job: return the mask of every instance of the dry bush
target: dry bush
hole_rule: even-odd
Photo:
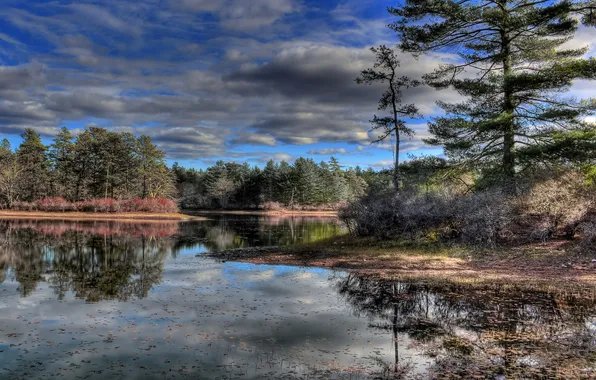
[[[579,243],[575,247],[576,251],[583,254],[591,254],[596,253],[596,216],[590,215],[586,220],[578,224],[577,231],[581,236]]]
[[[493,246],[503,243],[512,244],[543,241],[562,236],[573,238],[578,231],[583,238],[578,247],[583,250],[595,251],[596,241],[596,204],[593,190],[586,182],[581,173],[568,170],[560,173],[543,171],[527,177],[520,185],[522,195],[515,197],[507,197],[498,189],[485,190],[474,193],[461,193],[449,187],[428,194],[406,193],[377,197],[369,196],[349,205],[341,211],[340,215],[354,234],[384,238],[398,238],[417,241],[425,239],[451,241],[474,245]]]
[[[584,176],[577,172],[568,171],[560,175],[553,175],[549,178],[532,178],[528,181],[532,184],[527,192],[518,199],[517,207],[520,215],[526,222],[525,228],[530,229],[528,236],[534,240],[546,240],[556,235],[564,234],[569,238],[573,238],[577,228],[584,218],[587,212],[593,208],[594,204],[593,192],[586,183]]]
[[[460,196],[454,199],[455,207],[455,218],[457,225],[456,229],[458,237],[460,241],[466,244],[475,244],[493,247],[506,240],[513,235],[512,226],[515,216],[515,209],[510,200],[499,190],[492,190],[466,195]]]
[[[463,195],[445,191],[423,195],[408,193],[377,198],[370,197],[349,205],[340,212],[340,216],[346,223],[352,233],[363,236],[375,236],[381,238],[401,238],[413,241],[432,240],[457,240],[463,243],[494,246],[507,236],[513,212],[506,199],[497,192],[486,192],[477,194]]]

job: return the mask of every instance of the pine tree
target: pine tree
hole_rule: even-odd
[[[19,187],[22,201],[34,201],[48,195],[49,189],[50,169],[47,157],[47,148],[41,141],[39,134],[32,129],[27,128],[21,136],[23,140],[16,153],[16,160],[21,170],[19,180]]]
[[[341,167],[338,160],[334,157],[330,157],[329,166],[330,170],[334,173],[336,174],[341,173]]]
[[[156,147],[148,136],[140,136],[138,139],[136,152],[139,163],[140,193],[141,197],[146,198],[152,196],[169,196],[174,186],[174,181],[173,177],[165,165],[165,152]]]
[[[402,6],[390,9],[390,13],[400,18],[390,26],[399,35],[401,48],[416,55],[429,52],[458,54],[459,62],[445,64],[425,77],[428,84],[438,89],[451,86],[468,99],[458,104],[438,102],[448,115],[436,118],[428,126],[434,137],[427,143],[443,145],[449,157],[468,167],[483,168],[502,183],[508,192],[515,192],[515,176],[524,169],[551,158],[547,153],[554,151],[561,140],[556,138],[559,134],[571,131],[584,131],[591,128],[582,120],[596,109],[593,101],[577,101],[560,95],[577,79],[593,79],[596,75],[596,60],[582,58],[589,48],[566,49],[561,45],[573,38],[578,26],[577,16],[583,16],[584,23],[595,24],[590,3],[563,1],[526,0],[466,1],[441,0],[406,0]]]
[[[73,149],[73,162],[72,166],[74,181],[74,191],[73,200],[78,201],[89,198],[89,194],[88,185],[90,181],[90,175],[93,164],[93,140],[90,132],[87,130],[77,136],[75,142]]]
[[[74,195],[73,176],[74,150],[74,145],[70,131],[64,126],[54,139],[54,143],[51,145],[48,156],[52,164],[52,191],[54,195],[63,197],[67,199],[72,199]]]
[[[376,83],[381,83],[386,84],[387,88],[383,93],[378,104],[378,110],[390,112],[390,116],[379,117],[375,114],[371,122],[373,125],[373,130],[382,130],[375,142],[380,142],[395,135],[395,160],[393,176],[393,180],[395,191],[399,192],[399,159],[401,140],[401,134],[412,136],[414,132],[412,129],[408,128],[402,118],[414,118],[419,116],[419,109],[413,104],[402,104],[402,88],[417,87],[420,82],[398,74],[400,63],[396,56],[394,51],[384,45],[371,48],[371,50],[376,56],[376,61],[373,68],[362,71],[360,76],[356,80],[357,83],[370,85]]]
[[[276,200],[275,193],[275,189],[279,180],[278,167],[273,160],[269,160],[263,170],[261,178],[262,178],[262,187],[261,191],[263,198],[263,202],[268,202]]]
[[[296,191],[296,198],[300,204],[310,204],[319,203],[317,202],[321,197],[321,190],[323,185],[320,178],[317,164],[310,158],[306,159],[301,157],[295,161],[293,168],[293,180]]]

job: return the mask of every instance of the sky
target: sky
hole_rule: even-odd
[[[60,128],[65,125],[76,134],[91,126],[149,136],[166,154],[169,163],[177,162],[188,167],[203,168],[219,160],[231,160],[261,165],[270,159],[291,161],[300,156],[326,161],[334,155],[344,165],[380,168],[390,166],[393,159],[392,144],[371,144],[377,134],[371,131],[370,120],[375,113],[382,88],[355,84],[354,80],[362,70],[372,66],[375,58],[368,48],[382,44],[395,46],[397,38],[385,25],[393,20],[385,9],[396,1],[384,0],[164,0],[2,0],[0,17],[0,137],[6,137],[17,147],[24,128],[33,128],[41,134],[44,142],[49,144]],[[418,106],[425,118],[407,121],[416,132],[414,137],[403,142],[401,159],[413,154],[441,154],[441,149],[424,145],[422,139],[428,136],[426,120],[441,113],[436,100],[456,101],[460,96],[451,90],[437,91],[426,86],[407,91],[405,100]],[[401,74],[416,78],[454,57],[447,54],[426,55],[417,59],[400,52]],[[583,47],[596,39],[594,29],[582,28],[570,44]],[[578,83],[571,91],[579,97],[594,96],[591,83]]]

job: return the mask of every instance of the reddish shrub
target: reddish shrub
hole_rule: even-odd
[[[117,212],[119,209],[118,205],[118,201],[110,198],[103,199],[96,199],[79,202],[76,203],[76,208],[78,211],[89,212],[108,213],[113,212]]]
[[[58,212],[75,211],[101,213],[130,212],[171,213],[177,212],[178,208],[176,203],[165,198],[151,198],[145,199],[137,198],[121,200],[117,200],[109,198],[101,199],[95,199],[71,203],[60,197],[40,199],[34,202],[14,202],[12,209],[22,211],[31,211],[36,210],[48,212]]]
[[[41,211],[52,212],[58,212],[73,211],[76,209],[75,205],[67,201],[61,197],[55,197],[53,198],[45,198],[38,200],[34,202],[37,209]]]
[[[175,202],[172,201],[165,198],[150,198],[144,199],[138,198],[134,198],[121,201],[120,206],[123,212],[141,212],[164,213],[173,213],[178,211],[178,208]]]

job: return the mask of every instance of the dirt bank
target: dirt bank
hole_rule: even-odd
[[[322,242],[289,248],[277,247],[241,249],[228,250],[211,254],[212,257],[229,261],[240,261],[249,263],[291,265],[340,269],[359,273],[392,278],[433,278],[466,282],[525,281],[556,283],[570,281],[596,285],[596,259],[582,254],[572,254],[564,242],[558,242],[545,245],[529,245],[521,247],[495,250],[471,251],[463,249],[432,247],[405,247],[397,243],[387,242],[375,242],[347,237],[342,237]]]

